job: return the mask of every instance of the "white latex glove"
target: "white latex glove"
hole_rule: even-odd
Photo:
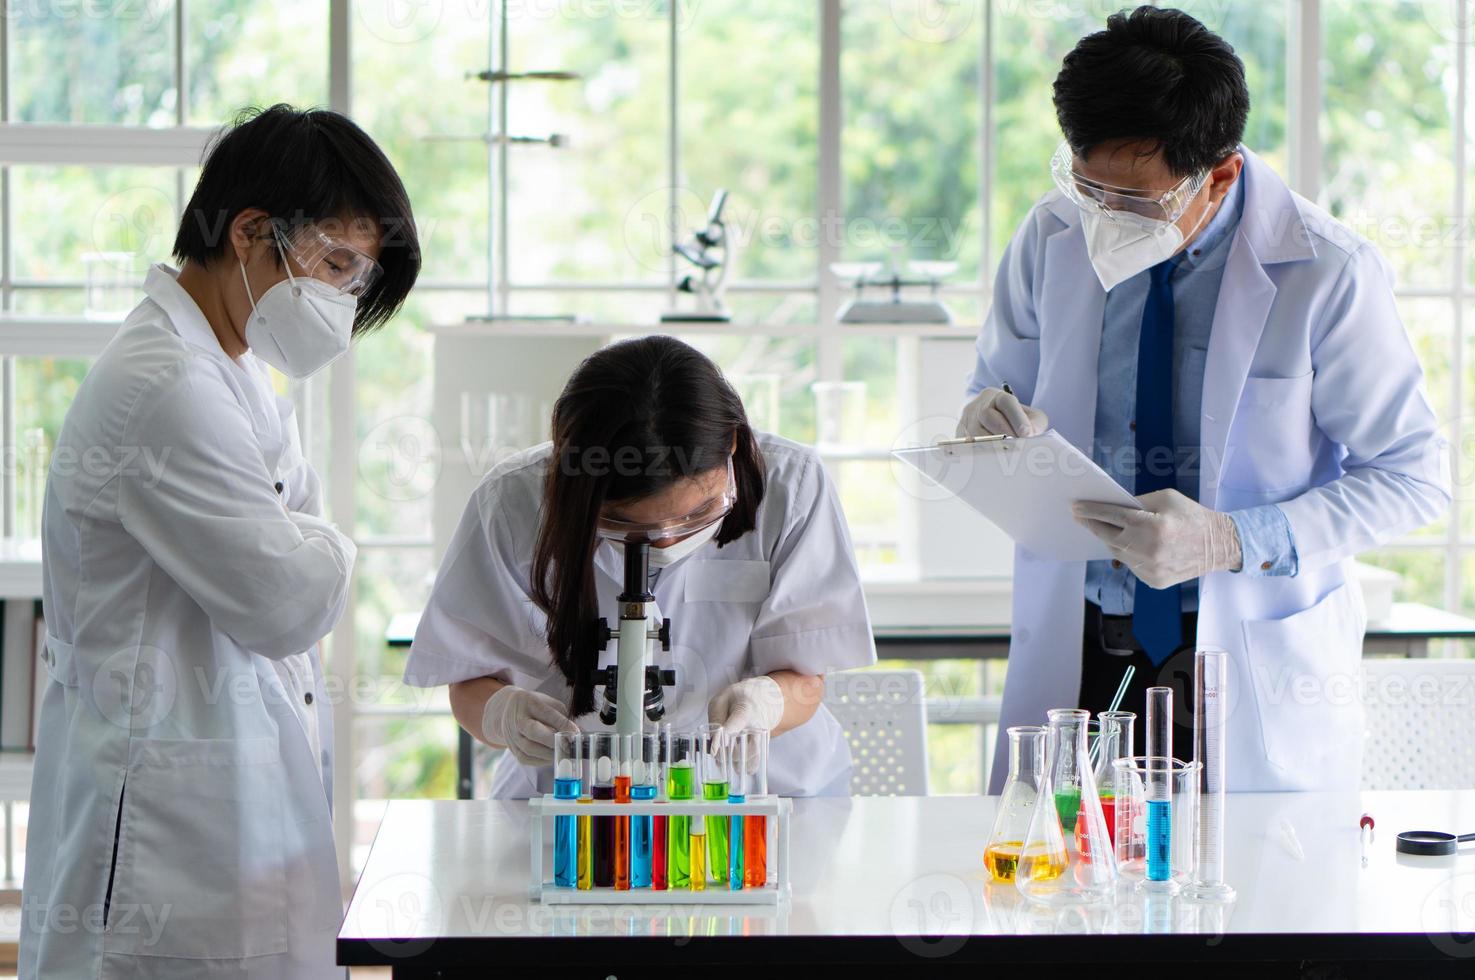
[[[955,432],[958,437],[972,436],[1005,435],[1020,437],[1043,434],[1048,428],[1048,417],[1044,412],[1032,407],[1023,405],[1015,395],[1000,388],[989,387],[984,389],[964,406]]]
[[[1138,511],[1111,504],[1081,502],[1072,506],[1076,520],[1107,544],[1114,556],[1151,588],[1164,589],[1215,571],[1238,571],[1242,564],[1242,550],[1236,527],[1229,515],[1208,509],[1173,489],[1166,489],[1137,497],[1145,509]]]
[[[507,685],[497,690],[488,701],[483,711],[482,732],[486,741],[506,746],[519,763],[535,766],[550,765],[553,760],[554,736],[556,732],[576,733],[579,729],[569,717],[564,706],[552,696]]]
[[[728,732],[736,733],[748,728],[757,728],[770,731],[781,722],[784,709],[783,689],[773,678],[763,675],[736,682],[723,690],[709,701],[708,708],[709,721],[723,726]]]

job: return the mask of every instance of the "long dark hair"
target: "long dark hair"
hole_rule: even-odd
[[[668,336],[653,336],[616,343],[587,358],[570,378],[555,405],[552,420],[553,452],[544,486],[541,517],[531,572],[532,598],[547,618],[547,640],[553,660],[573,688],[570,710],[577,716],[594,711],[593,672],[598,659],[595,632],[599,615],[592,558],[598,543],[596,525],[604,503],[642,499],[725,464],[730,453],[738,492],[735,507],[724,519],[715,541],[719,547],[752,530],[764,492],[765,467],[740,397],[711,360],[685,343]]]

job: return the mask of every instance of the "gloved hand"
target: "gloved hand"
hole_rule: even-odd
[[[1242,564],[1242,550],[1236,526],[1228,515],[1208,509],[1173,489],[1165,489],[1137,497],[1145,509],[1140,512],[1116,505],[1082,502],[1072,505],[1075,519],[1108,545],[1113,555],[1151,588],[1164,589],[1215,571],[1238,571]]]
[[[757,728],[770,731],[781,722],[784,709],[784,698],[781,686],[771,677],[762,675],[734,683],[713,697],[708,704],[709,721],[723,726],[728,732],[736,733],[748,728]]]
[[[576,733],[579,729],[568,716],[564,705],[551,696],[507,685],[496,691],[485,705],[482,721],[482,734],[487,741],[506,746],[519,763],[535,766],[550,765],[553,760],[554,733],[559,732]]]
[[[957,437],[995,435],[1026,436],[1043,434],[1048,428],[1048,417],[1044,412],[1032,407],[1023,405],[1015,395],[1000,388],[989,387],[984,389],[964,406],[956,431]]]

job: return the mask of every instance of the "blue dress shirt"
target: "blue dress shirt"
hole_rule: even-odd
[[[1176,490],[1196,501],[1202,450],[1200,428],[1205,361],[1223,273],[1243,205],[1243,174],[1221,207],[1183,255],[1172,279],[1174,310],[1174,441],[1178,448]],[[1095,461],[1129,492],[1135,492],[1136,454],[1133,416],[1137,386],[1138,337],[1149,287],[1149,272],[1145,270],[1107,292],[1100,349],[1093,454]],[[1298,567],[1290,523],[1278,506],[1268,505],[1230,513],[1241,540],[1244,573],[1258,576],[1293,575]],[[1084,595],[1110,615],[1131,615],[1136,577],[1120,562],[1100,560],[1088,562]],[[1197,609],[1198,585],[1197,579],[1182,584],[1183,609]]]

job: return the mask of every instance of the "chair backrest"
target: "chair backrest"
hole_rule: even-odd
[[[1386,659],[1376,658],[1363,661],[1366,722],[1362,784],[1365,789],[1475,789],[1475,660]]]
[[[849,742],[853,763],[851,789],[855,796],[905,796],[928,795],[928,784],[924,687],[921,673],[914,670],[856,670],[826,674],[825,704],[841,725]]]

